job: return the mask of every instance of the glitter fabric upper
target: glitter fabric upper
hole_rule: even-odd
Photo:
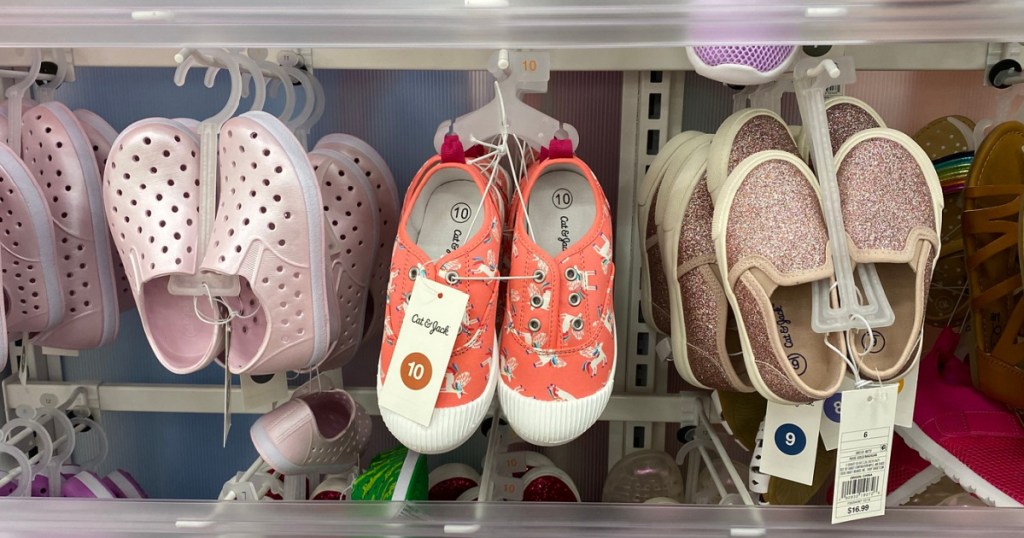
[[[747,121],[738,130],[734,138],[728,164],[727,174],[732,172],[735,167],[746,158],[758,152],[769,150],[776,150],[785,151],[799,156],[799,152],[787,126],[771,115],[761,114],[753,117]]]
[[[826,112],[833,154],[835,154],[846,140],[858,132],[872,128],[882,127],[869,112],[853,103],[843,102],[830,106]]]
[[[744,282],[737,282],[733,288],[752,350],[759,374],[769,389],[777,396],[793,403],[809,402],[811,399],[800,391],[782,368],[791,368],[788,362],[779,364],[786,356],[775,342],[767,329],[762,311],[764,307]]]
[[[726,234],[727,261],[730,269],[743,258],[750,256],[764,256],[781,274],[817,269],[826,263],[825,249],[827,241],[827,234],[817,194],[810,183],[793,163],[781,160],[769,160],[754,167],[744,180],[737,192],[730,210]]]
[[[864,140],[850,150],[838,167],[837,176],[846,231],[856,248],[864,250],[883,250],[899,252],[914,245],[906,245],[909,233],[916,227],[936,228],[933,204],[925,175],[911,153],[898,141],[879,137]]]
[[[704,255],[714,254],[714,246],[711,229],[714,208],[709,190],[708,190],[706,177],[701,177],[692,194],[683,221],[679,244],[679,263]]]

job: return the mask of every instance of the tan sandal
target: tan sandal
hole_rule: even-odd
[[[978,149],[971,173],[966,183],[963,227],[973,323],[976,345],[971,357],[972,375],[975,386],[983,393],[1014,408],[1024,408],[1024,292],[1021,288],[1024,277],[1020,271],[1021,245],[1020,215],[1024,189],[1024,125],[1018,122],[1007,122],[996,127]]]

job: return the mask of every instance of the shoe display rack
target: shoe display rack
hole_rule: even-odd
[[[608,423],[607,467],[633,451],[665,448],[667,430],[692,428],[709,449],[701,455],[731,461],[712,425],[719,421],[709,400],[693,392],[668,392],[672,366],[657,357],[655,336],[639,311],[641,245],[637,245],[636,188],[661,145],[683,129],[684,72],[692,69],[683,47],[704,42],[833,44],[824,58],[848,55],[862,71],[959,71],[980,73],[1000,59],[1001,43],[1024,41],[1024,0],[936,0],[843,2],[835,0],[656,0],[639,4],[619,1],[461,0],[367,2],[310,0],[291,3],[229,0],[191,1],[175,7],[153,7],[129,0],[103,0],[70,6],[58,0],[15,0],[0,8],[0,66],[23,67],[28,60],[17,48],[67,48],[75,67],[173,67],[179,47],[267,47],[272,58],[293,55],[312,69],[484,70],[494,50],[531,49],[548,51],[552,71],[616,71],[623,72],[618,191],[614,195],[618,356],[615,390],[599,421]],[[70,533],[90,536],[168,534],[480,536],[743,536],[846,535],[959,536],[978,531],[990,536],[1019,536],[1024,524],[1024,511],[1001,509],[890,509],[884,517],[830,527],[826,507],[558,505],[503,503],[348,503],[340,505],[149,501],[124,502],[0,499],[0,517],[4,531]],[[61,363],[69,354],[58,349],[11,346],[25,368],[2,381],[3,404],[8,420],[17,408],[64,404],[88,408],[94,420],[109,412],[223,414],[225,388],[215,385],[119,383],[63,381]],[[371,415],[381,415],[374,387],[347,387],[347,392]],[[231,388],[232,414],[263,414],[270,406],[245,406],[240,387]]]

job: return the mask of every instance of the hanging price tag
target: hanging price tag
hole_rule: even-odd
[[[812,483],[817,451],[817,442],[822,412],[820,402],[797,406],[779,404],[769,401],[767,405],[761,466],[762,473],[809,485]]]
[[[918,384],[919,364],[916,364],[905,377],[898,383],[898,396],[897,400],[895,426],[908,427],[913,426],[913,420]]]
[[[283,372],[277,374],[252,376],[242,375],[240,381],[244,406],[248,409],[254,409],[271,406],[278,402],[288,399],[289,395],[286,376]]]
[[[897,402],[897,385],[884,386],[847,391],[843,395],[843,407],[847,412],[842,415],[835,473],[832,524],[884,515],[891,445]]]
[[[403,321],[384,382],[378,394],[380,406],[424,426],[429,426],[454,345],[468,302],[468,295],[453,288],[429,280],[423,276],[415,280],[412,292],[406,307]]]

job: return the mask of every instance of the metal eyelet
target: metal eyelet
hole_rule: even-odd
[[[577,271],[574,267],[570,267],[566,269],[564,274],[566,279],[570,281],[574,281],[578,279],[579,275]]]
[[[531,305],[535,308],[539,308],[543,306],[543,297],[539,296],[536,295],[531,297]]]
[[[419,272],[418,268],[414,267],[409,270],[409,271],[408,275],[410,280],[416,280],[417,277]]]
[[[458,274],[454,271],[448,271],[445,275],[445,281],[450,285],[455,285],[460,279]]]
[[[577,317],[572,320],[571,325],[572,329],[577,331],[581,331],[584,326],[584,322],[582,317]]]
[[[573,307],[577,306],[581,303],[582,297],[579,293],[571,293],[568,298],[568,303]]]
[[[543,283],[545,279],[545,275],[544,272],[539,269],[534,272],[533,276],[533,280],[537,283]]]
[[[541,326],[541,324],[539,320],[535,318],[531,318],[528,323],[528,327],[531,331],[535,332],[540,330]]]

